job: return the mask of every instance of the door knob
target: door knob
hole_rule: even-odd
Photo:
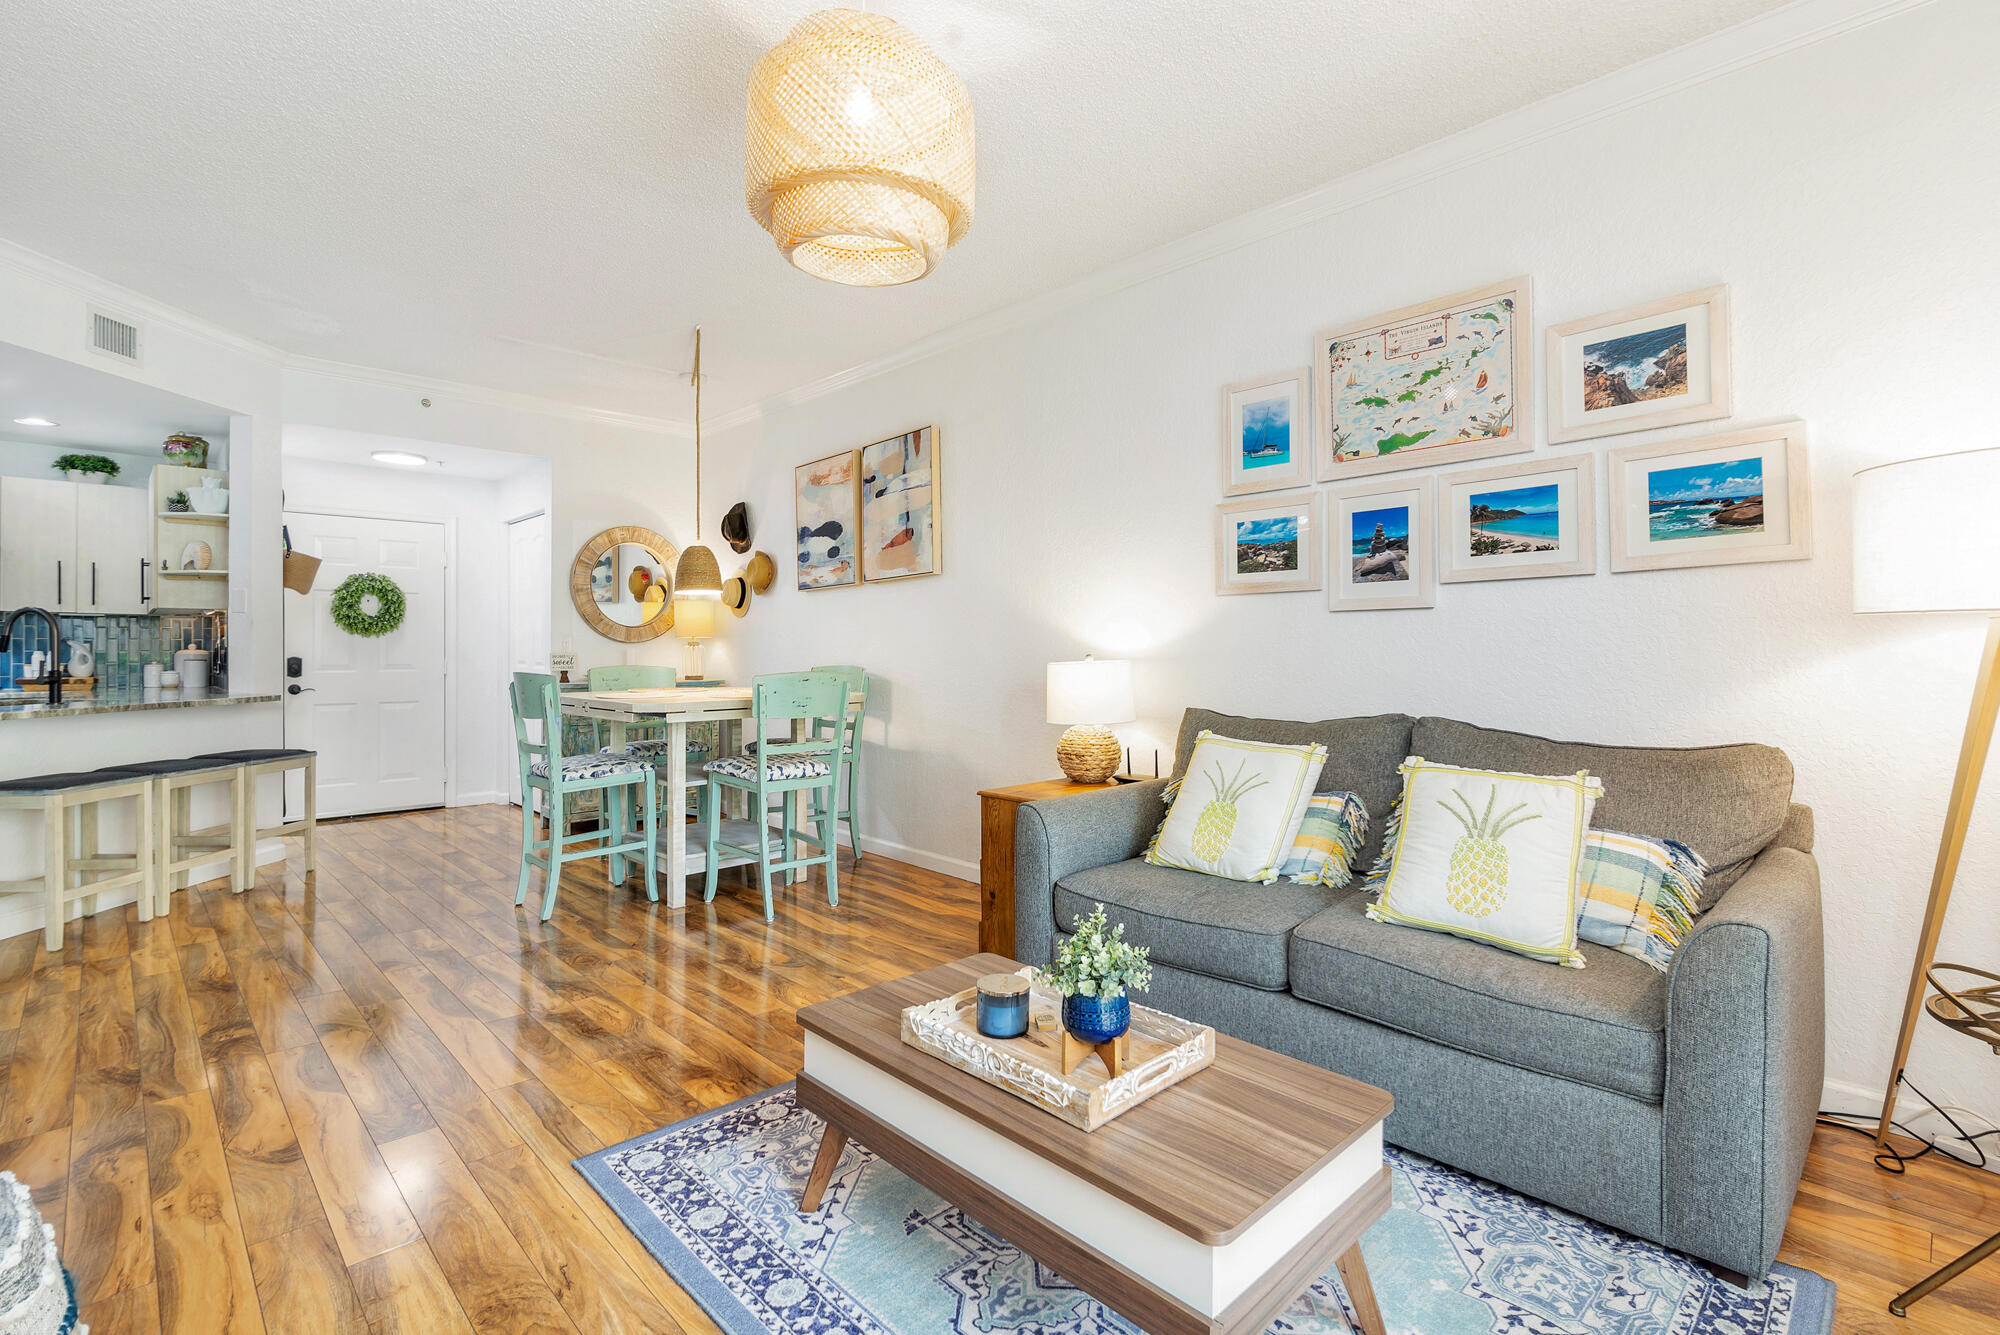
[[[316,689],[303,687],[295,683],[287,685],[286,690],[289,695],[295,695]]]

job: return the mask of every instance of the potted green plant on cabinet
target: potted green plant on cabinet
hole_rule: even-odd
[[[106,456],[94,454],[66,453],[54,460],[52,466],[55,470],[65,473],[70,481],[101,484],[118,475],[121,469],[119,464]]]

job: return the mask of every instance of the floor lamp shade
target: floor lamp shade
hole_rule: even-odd
[[[1129,661],[1099,660],[1089,657],[1080,661],[1054,662],[1047,665],[1047,722],[1071,725],[1058,742],[1058,761],[1065,775],[1077,783],[1103,783],[1115,774],[1120,756],[1118,740],[1107,725],[1132,721],[1135,713]]]
[[[1861,613],[1914,612],[2000,612],[2000,525],[1994,522],[1994,505],[2000,501],[2000,449],[1983,449],[1889,463],[1855,473],[1853,499],[1854,611]]]

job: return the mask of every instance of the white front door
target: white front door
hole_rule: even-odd
[[[501,699],[508,700],[507,688],[515,671],[545,673],[549,670],[552,584],[550,522],[546,511],[508,522],[509,583],[508,590],[509,679],[501,685]],[[518,805],[521,799],[519,769],[511,708],[502,723],[506,730],[502,753],[506,760],[510,801]]]
[[[320,817],[443,806],[446,794],[446,645],[444,528],[440,523],[288,512],[284,516],[295,549],[322,559],[311,594],[286,594],[286,655],[299,660],[299,676],[286,678],[286,744],[317,751],[317,810]],[[329,608],[334,592],[347,577],[366,571],[392,579],[405,596],[405,615],[397,629],[377,637],[357,636],[335,626]]]

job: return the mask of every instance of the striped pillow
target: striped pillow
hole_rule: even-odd
[[[1369,819],[1363,800],[1355,793],[1335,791],[1312,796],[1301,827],[1279,876],[1294,883],[1340,887],[1350,883],[1354,861],[1367,838]],[[1163,800],[1170,811],[1182,781],[1175,780],[1163,790]],[[1147,850],[1150,855],[1165,825],[1164,816]]]
[[[1702,882],[1707,868],[1700,856],[1682,842],[1593,829],[1586,839],[1578,886],[1580,904],[1577,937],[1628,954],[1666,972],[1676,951],[1692,929],[1699,907]]]
[[[1707,866],[1699,855],[1681,841],[1594,829],[1587,832],[1579,866],[1577,938],[1634,956],[1664,973],[1676,951],[1693,928]],[[1379,896],[1386,879],[1401,815],[1400,797],[1390,815],[1384,852],[1362,887],[1367,894]]]

